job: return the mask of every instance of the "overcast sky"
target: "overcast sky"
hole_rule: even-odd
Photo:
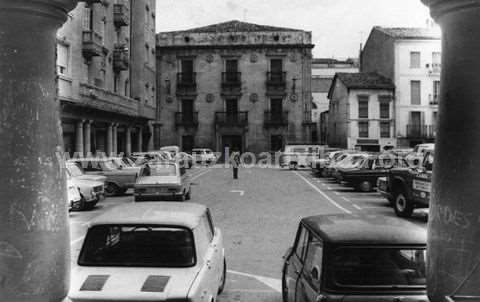
[[[157,0],[157,32],[179,30],[208,25],[233,20],[237,20],[260,24],[301,29],[313,32],[314,57],[328,57],[343,58],[357,56],[360,43],[366,40],[372,27],[376,25],[394,27],[425,27],[429,16],[428,9],[418,0]]]

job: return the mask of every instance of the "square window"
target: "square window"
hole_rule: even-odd
[[[421,81],[416,80],[412,80],[410,83],[411,93],[411,104],[414,105],[420,105],[421,103]]]

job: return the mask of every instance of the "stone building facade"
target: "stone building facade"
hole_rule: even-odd
[[[128,153],[152,148],[153,122],[156,116],[155,45],[155,0],[92,0],[79,2],[75,9],[70,13],[68,21],[57,33],[57,57],[58,95],[61,106],[61,116],[65,151],[71,154],[94,154],[98,151],[108,153]]]
[[[223,151],[225,147],[257,153],[280,150],[285,143],[311,141],[311,48],[311,33],[299,30],[259,25],[235,21],[232,21],[183,31],[158,33],[157,38],[157,79],[159,107],[160,135],[161,145],[178,145],[186,152],[194,147],[207,147],[217,151]]]
[[[376,72],[392,80],[396,87],[395,108],[396,134],[398,147],[412,147],[418,143],[435,142],[440,94],[441,48],[441,33],[439,29],[431,28],[387,28],[375,26],[372,30],[361,54],[361,72]]]
[[[393,101],[395,88],[391,80],[376,73],[337,73],[334,78],[328,94],[330,100],[328,122],[328,145],[332,147],[377,152],[387,148],[393,148],[397,145],[394,133],[395,126]]]

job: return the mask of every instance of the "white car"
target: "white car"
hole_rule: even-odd
[[[192,149],[192,155],[196,163],[204,163],[208,164],[213,163],[217,161],[217,157],[216,156],[212,150],[207,148],[194,148],[196,149]]]
[[[126,204],[118,206],[99,216],[90,223],[78,260],[72,269],[69,297],[73,302],[102,301],[189,301],[193,302],[208,301],[217,301],[217,296],[224,288],[226,277],[226,265],[222,234],[218,228],[214,227],[209,210],[205,206],[192,203],[180,203],[158,202],[156,203]]]
[[[191,196],[191,184],[190,177],[186,174],[185,167],[181,167],[179,163],[173,162],[149,162],[142,168],[134,186],[134,195],[135,201],[148,201],[165,199],[182,200],[180,201],[190,200]]]
[[[79,189],[69,180],[67,178],[67,205],[69,210],[70,210],[75,207],[76,207],[76,205],[80,203],[82,198],[81,197]]]
[[[280,158],[280,166],[283,167],[287,166],[291,169],[296,169],[299,167],[309,167],[313,159],[318,158],[319,153],[323,146],[317,145],[287,145],[284,149]]]

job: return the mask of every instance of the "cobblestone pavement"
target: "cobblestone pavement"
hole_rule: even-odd
[[[215,224],[223,230],[228,267],[226,291],[219,297],[218,302],[237,301],[281,301],[281,279],[282,257],[293,241],[297,225],[302,217],[319,214],[360,213],[395,216],[387,201],[376,192],[366,193],[359,193],[348,187],[335,183],[333,180],[318,178],[309,170],[292,171],[278,168],[259,168],[241,169],[239,179],[233,180],[231,170],[216,165],[215,167],[196,167],[189,171],[194,184],[192,191],[192,202],[204,204],[211,209]],[[99,204],[97,208],[89,212],[71,212],[71,230],[72,262],[76,260],[88,222],[104,211],[117,205],[133,201],[133,196],[127,192],[125,196],[109,198]],[[425,213],[418,213],[412,220],[420,224],[425,224]]]

